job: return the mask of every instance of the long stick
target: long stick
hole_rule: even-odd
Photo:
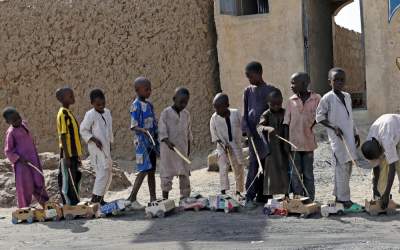
[[[176,154],[188,164],[191,164],[191,161],[185,156],[175,147],[173,148]]]
[[[364,179],[364,174],[362,173],[360,168],[354,159],[350,151],[349,147],[346,142],[344,138],[342,137],[344,136],[340,136],[341,139],[346,149],[347,153],[351,160],[353,165],[355,165],[361,177]]]
[[[42,171],[41,172],[39,168],[38,168],[30,162],[27,162],[27,164],[40,174],[44,177],[44,175]]]
[[[154,146],[156,146],[155,140],[154,139],[148,130],[146,130],[146,135],[150,138],[151,142],[153,145]]]
[[[306,187],[305,186],[305,185],[297,168],[295,164],[295,162],[291,154],[289,152],[289,157],[298,177],[303,188],[306,193],[307,197],[310,197],[310,195]]]
[[[259,165],[259,169],[258,167],[260,173],[263,173],[262,164],[257,150],[253,139],[254,138],[250,137],[250,140],[253,148],[256,155],[257,160]]]
[[[291,146],[296,149],[298,149],[298,147],[288,140],[286,140],[286,139],[281,137],[278,135],[276,135],[277,138],[285,142]]]
[[[79,199],[79,197],[75,184],[72,174],[70,168],[67,167],[68,171],[72,184],[73,188],[74,188],[74,192],[75,192],[77,198]]]

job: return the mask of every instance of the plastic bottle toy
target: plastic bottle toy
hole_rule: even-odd
[[[35,209],[33,208],[21,208],[19,209],[18,209],[13,212],[12,213],[12,222],[13,224],[17,224],[21,222],[25,222],[25,221],[30,224],[34,222],[34,213]]]
[[[380,214],[385,213],[388,215],[394,215],[396,212],[397,205],[396,204],[392,199],[390,199],[388,205],[388,206],[386,209],[382,209],[381,206],[382,201],[380,200],[369,200],[371,201],[365,200],[365,209],[368,214],[372,216],[376,216]]]
[[[216,195],[214,196],[210,196],[209,199],[209,209],[213,211],[224,210],[225,213],[229,213],[231,212],[238,211],[240,206],[240,204],[235,200],[231,197],[227,195]]]
[[[342,203],[336,203],[335,201],[331,201],[326,204],[327,205],[322,205],[321,208],[321,214],[323,217],[327,217],[331,215],[331,214],[344,215],[344,207]]]
[[[184,210],[193,210],[197,212],[198,211],[207,207],[208,205],[208,199],[199,195],[194,195],[194,196],[183,199],[180,201],[179,206]]]
[[[99,205],[96,203],[91,204],[87,202],[82,202],[75,206],[65,205],[63,206],[63,210],[64,218],[67,220],[71,220],[76,218],[77,217],[83,217],[88,218],[99,217]]]
[[[119,215],[123,212],[125,211],[129,211],[131,207],[131,202],[127,200],[122,199],[118,199],[118,200],[113,201],[106,204],[100,207],[100,216],[103,217],[109,215]]]
[[[175,208],[175,202],[172,200],[166,199],[168,200],[159,200],[151,202],[147,205],[149,206],[145,208],[145,217],[148,219],[150,219],[154,217],[163,218],[165,215],[166,214],[174,210]]]

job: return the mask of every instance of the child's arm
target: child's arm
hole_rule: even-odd
[[[343,134],[342,130],[339,127],[332,125],[328,119],[329,106],[328,101],[327,99],[323,97],[320,102],[317,108],[316,115],[316,122],[321,124],[326,127],[332,129],[338,137],[342,138]]]
[[[94,136],[92,132],[92,127],[94,123],[94,119],[90,112],[87,112],[80,126],[80,133],[83,139],[86,143],[90,143],[91,142],[95,143],[98,148],[101,149],[102,149],[102,143],[95,137]]]
[[[242,127],[242,135],[245,136],[251,136],[250,132],[249,134],[248,119],[248,108],[247,91],[246,89],[243,95],[243,115],[241,127]]]
[[[193,136],[191,126],[192,128],[191,121],[191,117],[189,113],[188,122],[188,137],[189,135],[188,142],[188,156],[190,155],[191,151],[191,144],[193,141]]]
[[[23,157],[16,153],[15,145],[15,141],[14,138],[11,133],[7,132],[5,140],[5,145],[4,152],[6,156],[13,165],[19,161],[24,164],[28,163],[27,162]]]
[[[160,118],[158,126],[159,135],[160,141],[166,144],[170,150],[174,150],[172,149],[176,146],[172,143],[171,143],[168,137],[168,131],[166,119],[166,113],[167,112],[163,111],[160,116]]]
[[[274,128],[270,126],[269,125],[269,121],[268,117],[265,113],[261,116],[259,124],[257,125],[257,129],[258,133],[263,134],[265,132],[266,132],[270,135],[268,136],[274,136],[276,133]]]

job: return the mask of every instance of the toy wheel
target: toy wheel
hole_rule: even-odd
[[[18,224],[18,219],[14,217],[13,216],[11,221],[13,225],[14,223],[14,225],[17,224]]]
[[[329,217],[329,213],[327,212],[321,212],[321,216],[325,217]]]
[[[165,215],[164,211],[160,211],[162,210],[158,211],[157,210],[156,216],[159,218],[164,218],[165,216]]]
[[[70,214],[68,214],[64,216],[66,220],[73,220],[74,219],[74,215]]]
[[[336,213],[340,216],[343,216],[344,215],[344,211],[341,210]]]
[[[27,223],[30,224],[32,224],[34,220],[32,216],[29,216],[27,219]]]
[[[194,211],[197,212],[201,211],[200,210],[200,208],[196,206],[195,208],[194,206]]]
[[[230,211],[230,209],[228,208],[224,208],[224,211],[227,215]]]
[[[153,217],[152,213],[148,212],[145,213],[145,218],[148,219],[152,219]]]

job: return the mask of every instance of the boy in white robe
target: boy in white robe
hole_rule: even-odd
[[[159,137],[161,142],[160,149],[160,173],[162,194],[164,199],[168,199],[169,193],[172,189],[172,181],[176,175],[179,179],[179,186],[181,199],[189,197],[191,192],[189,175],[190,177],[190,167],[174,150],[175,146],[181,153],[187,157],[190,153],[190,144],[193,139],[191,129],[191,124],[190,113],[185,109],[189,100],[189,91],[184,88],[179,88],[175,90],[175,94],[173,98],[174,103],[173,106],[168,107],[161,112],[159,123]]]
[[[345,84],[346,75],[343,69],[339,68],[334,68],[329,71],[329,79],[332,90],[323,96],[318,106],[316,113],[316,121],[326,127],[328,135],[334,156],[335,179],[333,195],[336,197],[336,201],[343,204],[346,210],[350,212],[357,212],[361,210],[361,206],[351,201],[350,196],[350,188],[349,184],[352,170],[352,159],[356,159],[356,149],[360,144],[360,139],[353,120],[352,105],[350,94],[342,91]],[[349,147],[350,154],[347,152],[346,145]]]
[[[88,149],[90,156],[91,163],[96,173],[96,177],[93,189],[92,202],[104,205],[104,195],[108,190],[112,177],[111,143],[113,143],[112,122],[111,112],[105,108],[105,102],[106,104],[104,93],[99,89],[91,90],[90,98],[93,108],[87,112],[80,126],[80,132],[83,139],[88,145]]]
[[[231,165],[235,176],[236,186],[236,194],[238,199],[243,199],[241,193],[244,192],[244,175],[243,156],[241,144],[242,135],[241,130],[241,115],[239,110],[229,108],[229,99],[227,95],[219,92],[215,97],[213,101],[213,105],[216,112],[212,116],[210,120],[210,129],[212,142],[217,144],[218,164],[220,177],[221,193],[224,194],[230,189],[228,174],[229,170],[229,165]]]

